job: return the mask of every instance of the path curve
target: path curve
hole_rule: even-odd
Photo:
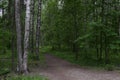
[[[70,63],[66,61],[51,55],[47,54],[45,54],[47,67],[41,68],[39,70],[39,74],[45,76],[49,78],[47,79],[54,80],[120,80],[120,74],[119,72],[109,71],[101,71],[93,70],[82,68],[76,65]],[[36,69],[37,71],[35,72],[38,72],[38,70]]]

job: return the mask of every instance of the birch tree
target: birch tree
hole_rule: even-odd
[[[23,70],[26,75],[28,72],[28,68],[27,64],[28,60],[28,54],[29,50],[28,52],[29,42],[29,36],[30,22],[30,0],[27,0],[26,3],[26,11],[25,24],[25,28],[24,41],[24,48],[23,61]]]

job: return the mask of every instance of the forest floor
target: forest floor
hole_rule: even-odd
[[[45,54],[46,59],[45,64],[46,62],[46,66],[42,67],[36,68],[33,69],[33,73],[35,73],[46,77],[50,80],[120,80],[120,72],[116,71],[112,71],[98,70],[86,68],[81,67],[78,65],[73,64],[59,58],[51,55],[49,54]]]

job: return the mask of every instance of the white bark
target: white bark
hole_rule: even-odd
[[[28,72],[28,68],[27,64],[28,60],[28,51],[29,43],[29,39],[30,25],[30,0],[27,0],[26,3],[26,12],[25,25],[25,29],[24,42],[24,48],[23,61],[23,70],[26,75]]]
[[[24,0],[24,5],[28,4],[27,3],[27,0]]]

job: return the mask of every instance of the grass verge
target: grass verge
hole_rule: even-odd
[[[49,80],[41,76],[15,76],[13,77],[9,77],[5,80]]]

